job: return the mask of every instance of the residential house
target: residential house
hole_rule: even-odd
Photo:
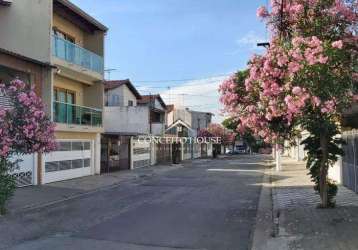
[[[142,95],[141,99],[138,100],[138,105],[143,107],[147,107],[149,110],[149,134],[159,136],[163,135],[165,131],[166,117],[166,105],[160,95],[156,94],[158,95]]]
[[[104,100],[103,94],[104,48],[104,38],[107,28],[68,0],[14,0],[8,5],[0,7],[0,41],[2,62],[3,71],[9,72],[9,68],[16,71],[7,74],[5,80],[15,77],[19,77],[36,84],[36,90],[43,98],[48,114],[56,124],[55,135],[59,146],[57,151],[49,154],[39,155],[36,174],[37,183],[47,183],[99,173],[100,169],[100,135],[103,131],[102,120],[102,111]]]
[[[206,128],[208,128],[209,124],[212,122],[212,118],[214,115],[213,113],[207,112],[196,111],[190,110],[191,116],[191,128],[197,131],[198,133],[201,129]]]
[[[51,89],[48,93],[51,97],[51,107],[53,120],[57,123],[55,135],[59,145],[58,151],[43,156],[44,165],[42,183],[46,183],[100,173],[100,135],[103,131],[102,118],[102,110],[104,102],[103,90],[104,70],[104,39],[107,28],[68,0],[53,0],[52,4],[51,41],[51,62],[56,68],[53,72]]]
[[[51,15],[45,11],[51,9],[51,1],[45,1],[29,0],[25,1],[19,0],[8,1],[2,0],[0,3],[0,82],[8,82],[16,78],[20,79],[27,83],[35,85],[35,92],[46,99],[46,92],[51,84],[52,72],[50,48],[50,41]],[[41,171],[39,165],[41,158],[36,154],[21,157],[22,161],[19,168],[14,171],[18,186],[25,186],[40,183],[37,173]],[[0,106],[6,106],[10,105],[5,95],[0,93]]]
[[[157,95],[142,95],[141,99],[137,101],[139,106],[147,107],[149,111],[149,135],[157,137],[161,137],[164,135],[166,127],[166,115],[167,107],[160,95],[156,94]],[[172,142],[163,141],[159,141],[155,143],[153,141],[150,145],[150,164],[154,165],[158,163],[167,163],[172,162]]]
[[[131,136],[135,136],[147,133],[149,130],[146,125],[149,124],[148,116],[146,110],[137,107],[137,101],[142,97],[129,80],[109,81],[105,82],[105,96],[104,119],[104,132],[101,139],[101,173],[122,170],[131,168],[130,156],[131,154]]]
[[[167,114],[167,125],[166,134],[173,136],[193,138],[197,137],[199,131],[204,128],[208,128],[209,124],[211,123],[213,114],[208,112],[194,111],[187,108],[183,109],[181,108],[177,108],[173,105],[168,105]],[[184,160],[192,158],[207,157],[212,155],[212,149],[213,145],[210,143],[189,143],[190,139],[188,141],[180,146],[181,159]]]
[[[102,137],[102,172],[107,172],[125,169],[130,169],[152,165],[156,163],[155,156],[152,152],[153,145],[151,143],[142,141],[138,143],[138,138],[149,135],[158,136],[163,135],[165,124],[165,114],[166,106],[162,99],[159,95],[147,96],[141,96],[130,81],[130,80],[109,81],[105,82],[105,91],[106,105],[104,109],[104,133]]]

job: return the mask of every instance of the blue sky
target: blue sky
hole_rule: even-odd
[[[221,76],[245,67],[247,61],[253,53],[261,51],[255,47],[255,42],[267,39],[265,25],[256,18],[256,9],[261,5],[265,5],[267,0],[254,0],[250,1],[242,0],[103,0],[99,1],[87,0],[74,0],[72,1],[107,26],[109,30],[106,39],[106,55],[105,60],[106,68],[118,69],[111,73],[111,79],[119,79],[130,78],[143,94],[162,92],[167,102],[176,102],[194,109],[206,109],[217,114],[219,109],[216,89],[223,77]],[[179,79],[202,79],[194,81],[158,81],[161,80],[177,80]],[[167,86],[171,86],[171,95],[169,99]]]

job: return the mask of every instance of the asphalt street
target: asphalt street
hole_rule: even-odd
[[[219,250],[231,250],[250,249],[258,204],[262,183],[265,157],[259,156],[238,155],[222,159],[202,159],[184,163],[182,167],[167,171],[151,176],[144,176],[136,180],[127,181],[118,186],[99,191],[82,197],[51,206],[0,218],[0,249],[25,250],[77,250],[81,249],[132,250],[198,249]]]

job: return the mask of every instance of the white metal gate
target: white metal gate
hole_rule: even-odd
[[[12,171],[12,173],[16,178],[16,185],[19,187],[29,186],[32,185],[36,185],[37,181],[37,176],[36,172],[37,168],[37,154],[28,154],[30,155],[25,155],[20,157],[16,157],[15,160],[19,158],[20,161],[17,168]]]
[[[58,140],[59,145],[58,150],[45,155],[44,158],[43,183],[48,183],[70,179],[77,178],[90,175],[94,172],[93,169],[94,164],[93,157],[94,150],[93,149],[94,142],[89,140]]]

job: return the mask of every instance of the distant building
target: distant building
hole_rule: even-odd
[[[165,131],[166,117],[166,109],[167,109],[166,105],[160,95],[156,94],[158,95],[142,95],[142,99],[138,100],[138,105],[141,106],[148,107],[149,109],[149,134],[154,135],[163,135]]]
[[[151,149],[150,143],[136,143],[135,139],[141,136],[153,135],[154,136],[161,136],[164,134],[166,118],[166,106],[160,95],[141,96],[128,78],[127,80],[109,81],[105,82],[105,95],[104,120],[104,133],[102,136],[102,147],[101,172],[107,172],[148,166],[152,164]]]
[[[182,132],[182,136],[188,136],[195,137],[200,130],[200,129],[207,128],[212,121],[213,114],[209,112],[196,111],[188,109],[189,108],[183,109],[178,109],[173,105],[168,105],[167,114],[167,133],[179,135],[177,134]]]

